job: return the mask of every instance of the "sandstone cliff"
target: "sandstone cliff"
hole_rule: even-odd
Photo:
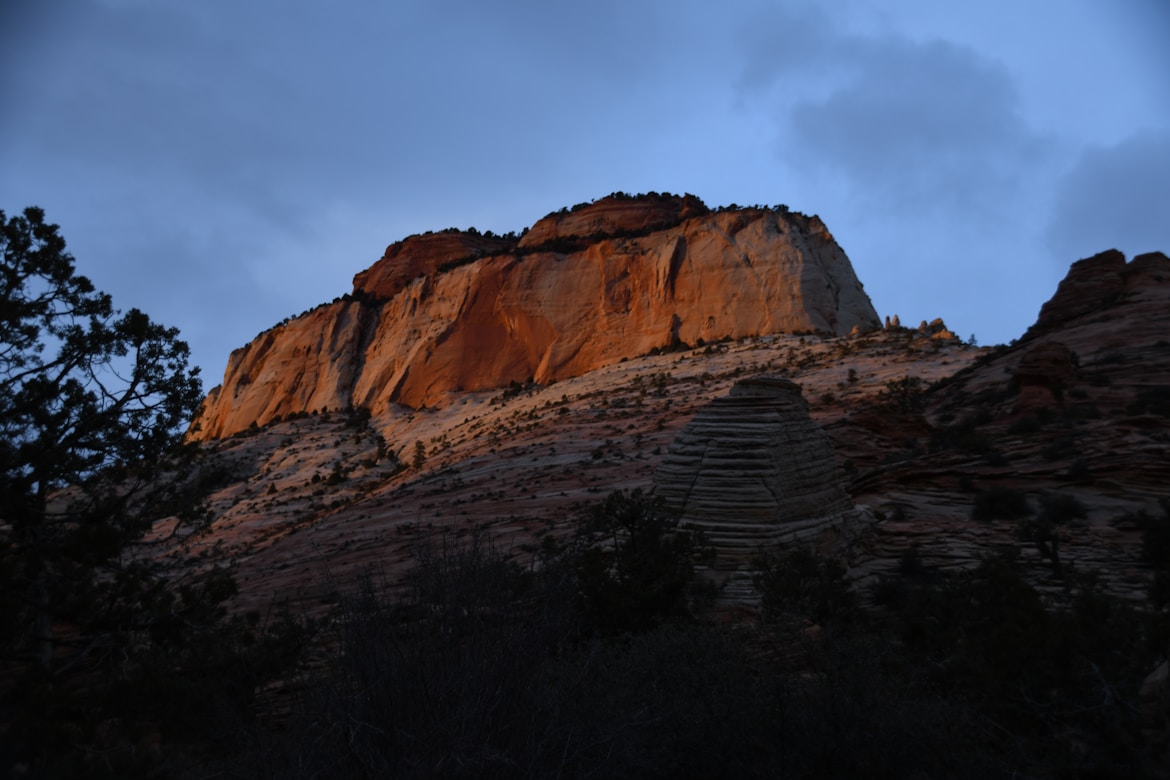
[[[545,384],[660,349],[767,333],[816,331],[839,335],[879,328],[879,320],[847,258],[819,218],[767,208],[709,210],[694,196],[614,196],[545,217],[519,239],[453,231],[413,237],[390,247],[383,258],[354,278],[354,293],[272,329],[232,354],[221,386],[210,392],[198,420],[197,438],[216,438],[293,413],[354,405],[383,414],[393,403],[413,407],[442,405],[450,392],[484,390],[530,380]]]

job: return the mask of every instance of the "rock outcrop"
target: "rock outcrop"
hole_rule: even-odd
[[[744,569],[757,554],[797,541],[820,543],[828,536],[848,535],[864,525],[869,512],[854,507],[837,467],[832,443],[828,435],[811,419],[799,385],[781,378],[759,377],[735,383],[729,395],[718,398],[702,408],[676,436],[655,475],[655,494],[680,514],[682,525],[703,531],[716,552],[716,570]]]
[[[416,407],[443,405],[451,392],[486,390],[530,380],[546,384],[659,349],[766,333],[815,331],[840,335],[881,325],[844,252],[818,218],[767,208],[708,210],[696,197],[614,196],[542,219],[520,239],[454,231],[413,237],[390,247],[382,259],[355,277],[353,293],[268,331],[231,355],[222,385],[209,393],[192,436],[205,439],[220,437],[291,414],[353,405],[382,415],[394,404]]]
[[[1108,308],[1136,289],[1159,285],[1170,276],[1170,259],[1160,252],[1148,253],[1136,256],[1129,264],[1122,253],[1114,249],[1074,262],[1052,298],[1042,306],[1037,322],[1029,330],[1025,338]]]
[[[582,204],[577,207],[550,214],[538,221],[521,239],[518,245],[520,249],[539,248],[559,240],[643,234],[673,227],[687,219],[708,214],[709,210],[701,200],[692,195],[678,195],[652,193],[635,198],[619,195],[613,195],[590,204]]]
[[[1064,389],[1075,381],[1078,359],[1065,344],[1054,340],[1045,340],[1023,353],[1012,374],[1012,378],[1019,388],[1020,394],[1017,409],[1036,409],[1049,407],[1055,403]]]
[[[354,289],[376,300],[386,300],[394,297],[418,278],[435,275],[443,270],[444,265],[511,250],[516,244],[516,240],[454,230],[448,230],[437,233],[413,236],[389,246],[380,260],[368,269],[357,274],[353,279]]]

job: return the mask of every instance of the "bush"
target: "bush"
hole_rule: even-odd
[[[1162,517],[1158,518],[1143,511],[1134,516],[1142,532],[1142,555],[1144,560],[1159,570],[1170,570],[1170,498],[1163,498],[1159,501]]]
[[[1004,774],[1017,772],[1032,776],[1131,776],[1143,756],[1136,690],[1157,652],[1148,642],[1145,622],[1127,603],[1101,593],[1092,577],[1078,576],[1072,601],[1063,610],[1047,606],[1037,591],[1022,577],[1014,551],[1006,551],[984,559],[974,571],[901,581],[896,588],[887,588],[887,602],[908,663],[928,671],[930,686],[948,700],[969,702],[976,727],[985,731],[981,751],[998,757]]]
[[[572,580],[554,559],[539,570],[519,566],[477,532],[463,545],[445,536],[435,544],[420,544],[406,588],[397,599],[389,582],[368,574],[354,591],[340,596],[333,638],[335,660],[301,699],[287,740],[270,738],[253,760],[273,776],[354,777],[513,777],[522,767],[548,760],[550,748],[535,713],[541,708],[541,694],[532,687],[536,673],[577,631]]]
[[[818,657],[813,674],[788,677],[749,639],[755,635],[692,622],[672,622],[636,633],[600,634],[577,622],[572,551],[521,567],[477,535],[460,547],[449,540],[421,548],[409,582],[399,596],[372,577],[342,600],[327,670],[294,710],[284,737],[270,735],[237,771],[270,777],[584,777],[847,776],[978,775],[970,751],[949,751],[963,719],[881,667],[873,647],[835,644]],[[620,494],[605,503],[620,508],[637,495]]]
[[[805,549],[775,560],[764,579],[785,609],[826,616],[822,631],[791,633],[791,624],[729,631],[715,624],[664,618],[641,631],[598,630],[582,600],[581,561],[600,540],[581,530],[587,544],[548,545],[540,557],[521,565],[477,533],[458,545],[449,536],[418,547],[415,569],[398,590],[369,577],[341,602],[324,671],[287,718],[284,736],[256,740],[257,752],[231,768],[242,774],[278,777],[700,777],[723,776],[847,777],[1134,776],[1142,748],[1136,714],[1136,686],[1152,657],[1142,621],[1125,605],[1100,593],[1091,579],[1080,578],[1066,610],[1051,609],[1022,577],[1011,554],[990,557],[972,571],[944,576],[909,555],[879,621],[856,613],[840,567]],[[614,493],[592,513],[589,521],[618,529],[608,570],[617,565],[622,544],[641,537],[627,527],[654,527],[655,504],[639,493]],[[849,632],[833,630],[840,615],[851,616]]]
[[[1152,604],[1156,609],[1161,609],[1170,604],[1170,498],[1162,498],[1159,502],[1162,517],[1156,517],[1143,510],[1129,515],[1125,518],[1140,528],[1142,535],[1142,559],[1154,568],[1154,575],[1149,590],[1149,597]]]
[[[1086,509],[1074,496],[1064,493],[1054,493],[1042,496],[1040,512],[1034,517],[1028,517],[1021,519],[1017,528],[1017,537],[1022,540],[1031,542],[1041,554],[1050,561],[1055,574],[1062,576],[1063,570],[1059,552],[1061,537],[1061,528],[1077,519],[1086,518]]]

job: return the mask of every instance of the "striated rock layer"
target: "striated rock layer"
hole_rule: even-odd
[[[854,507],[838,472],[831,438],[811,419],[799,385],[781,378],[759,377],[734,384],[729,395],[710,402],[679,432],[655,474],[655,494],[680,513],[683,525],[703,531],[716,551],[716,569],[740,568],[760,553],[793,541],[822,541],[827,531],[848,532],[868,516],[867,510]]]
[[[839,335],[879,328],[878,318],[843,251],[819,219],[768,207],[710,211],[694,196],[614,196],[545,217],[519,239],[455,231],[412,237],[387,249],[385,257],[355,277],[353,294],[273,328],[231,355],[222,385],[209,393],[192,434],[197,438],[217,438],[294,413],[357,405],[380,415],[394,403],[414,407],[443,405],[451,392],[485,390],[531,380],[545,385],[658,349],[766,333],[815,331]]]

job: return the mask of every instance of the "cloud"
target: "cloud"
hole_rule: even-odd
[[[1170,129],[1141,131],[1110,147],[1094,147],[1085,151],[1072,169],[1060,184],[1054,213],[1046,232],[1048,242],[1058,256],[1068,258],[1086,257],[1108,248],[1118,248],[1129,256],[1148,251],[1170,252]]]
[[[745,38],[747,66],[738,91],[746,111],[771,111],[773,153],[785,170],[793,204],[820,211],[844,246],[879,311],[897,312],[906,320],[943,315],[952,327],[995,341],[1007,341],[1025,330],[1041,300],[1054,287],[1056,270],[1037,251],[1037,214],[1047,213],[1059,159],[1072,145],[1049,125],[1035,126],[1026,114],[1018,70],[955,34],[874,24],[864,18],[862,3],[829,12],[823,6],[787,5],[756,20]]]
[[[796,102],[790,110],[788,143],[794,143],[803,151],[797,165],[814,173],[831,169],[844,176],[856,194],[863,192],[869,205],[886,204],[886,209],[936,210],[940,208],[991,209],[1027,162],[1036,141],[1017,115],[1011,81],[1004,72],[964,48],[943,42],[914,44],[898,41],[871,47],[857,55],[865,63],[855,80],[825,96]]]
[[[1018,188],[1022,170],[1036,166],[1044,158],[1042,141],[1021,116],[1017,87],[1006,67],[966,46],[941,39],[915,40],[892,34],[850,32],[844,22],[813,6],[795,6],[772,12],[765,27],[772,34],[769,39],[752,32],[747,67],[740,86],[752,102],[773,102],[778,154],[797,175],[813,180],[832,176],[840,186],[838,197],[844,194],[864,210],[922,216],[948,210],[1002,214],[1001,202]]]

